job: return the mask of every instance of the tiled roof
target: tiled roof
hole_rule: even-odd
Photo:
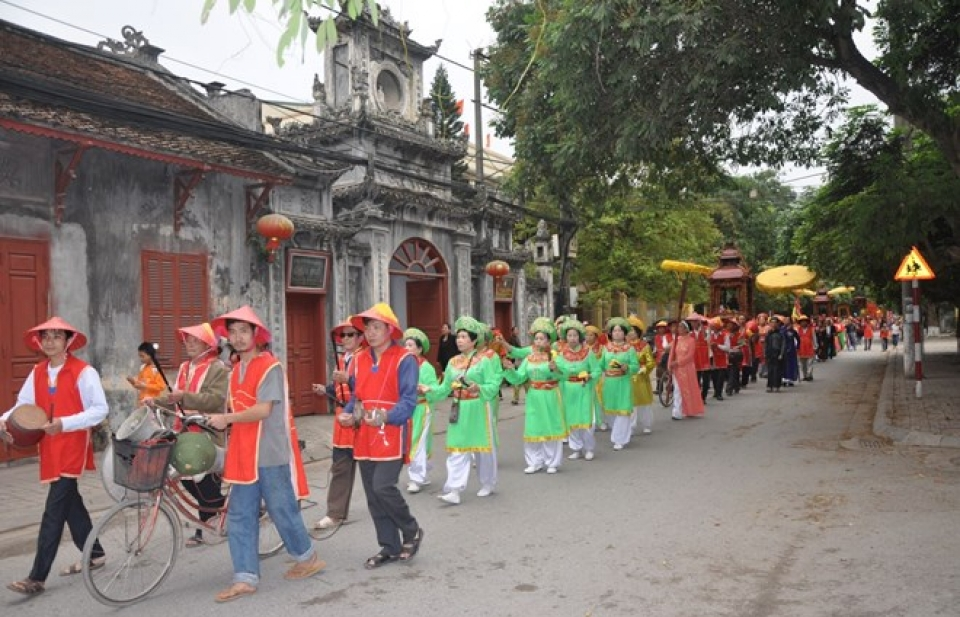
[[[158,65],[149,68],[114,55],[38,33],[0,20],[0,121],[8,128],[79,142],[85,137],[92,139],[95,146],[193,167],[205,166],[234,175],[282,180],[293,177],[293,170],[268,153],[262,145],[251,143],[250,147],[211,137],[210,130],[219,126],[235,136],[243,131],[209,107],[182,81]],[[102,112],[104,100],[142,110],[147,115],[163,114],[176,119],[177,128],[159,128],[157,124],[130,114],[121,115]],[[14,87],[18,83],[30,83],[43,90],[44,96],[34,96]],[[207,130],[190,133],[192,123]],[[90,101],[100,102],[91,108]]]

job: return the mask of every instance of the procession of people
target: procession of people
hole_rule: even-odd
[[[658,322],[652,345],[644,341],[645,325],[637,315],[611,318],[601,327],[569,317],[535,319],[528,330],[532,346],[522,347],[515,331],[507,341],[497,330],[468,315],[460,316],[441,336],[441,372],[426,357],[431,344],[423,330],[402,327],[389,305],[381,302],[335,326],[331,334],[339,352],[330,382],[313,384],[314,392],[331,400],[335,415],[326,515],[313,526],[318,530],[339,527],[348,517],[355,472],[358,467],[379,550],[363,564],[368,570],[416,557],[425,534],[400,489],[400,474],[407,465],[406,493],[415,494],[431,483],[436,404],[451,397],[446,429],[445,479],[438,498],[445,506],[459,506],[475,468],[479,499],[493,496],[498,486],[499,412],[502,386],[525,387],[523,442],[526,474],[558,474],[565,460],[595,460],[598,431],[609,431],[614,453],[630,446],[635,436],[653,433],[654,385],[672,389],[671,419],[704,418],[711,387],[716,402],[736,396],[760,379],[770,394],[814,380],[814,366],[863,341],[866,352],[876,331],[884,348],[899,333],[897,321],[812,319],[802,314],[688,316]],[[129,378],[142,404],[174,406],[179,416],[201,413],[210,427],[224,432],[217,445],[226,447],[222,473],[182,479],[183,486],[198,501],[200,520],[208,520],[216,510],[226,508],[233,575],[230,584],[214,596],[221,603],[256,593],[259,582],[258,520],[265,506],[293,562],[284,575],[289,581],[310,578],[326,567],[296,505],[309,494],[283,365],[270,351],[271,334],[251,307],[245,306],[210,321],[178,329],[187,359],[164,391],[155,374],[155,345],[143,343],[138,378]],[[72,354],[86,344],[86,335],[57,316],[25,333],[25,344],[45,356],[25,380],[14,408],[0,416],[0,436],[11,441],[7,423],[16,409],[34,405],[45,417],[40,444],[40,480],[49,486],[33,567],[27,577],[9,584],[9,590],[30,596],[43,592],[66,525],[81,551],[93,526],[78,490],[77,477],[94,467],[91,432],[109,413],[98,372]],[[102,567],[110,556],[96,546],[89,563],[75,562],[61,572],[62,576]],[[232,367],[220,359],[221,340],[230,342]],[[205,540],[199,529],[186,546],[201,546]],[[231,489],[226,505],[221,481]]]

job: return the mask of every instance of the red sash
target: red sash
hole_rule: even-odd
[[[334,448],[353,449],[355,444],[357,428],[353,426],[347,427],[341,426],[339,421],[334,421],[332,443]],[[338,399],[345,402],[350,400],[351,394],[350,389],[348,384],[336,383],[335,390]],[[350,363],[345,362],[344,356],[337,354],[336,366],[337,370],[346,371]]]
[[[77,431],[63,432],[56,435],[45,435],[39,444],[40,472],[41,482],[47,483],[55,481],[62,477],[79,477],[84,470],[95,470],[90,429]],[[34,373],[34,397],[36,405],[44,409],[50,419],[66,417],[82,412],[84,408],[78,385],[80,374],[88,365],[80,359],[68,354],[57,376],[55,392],[51,394],[49,386],[49,360],[45,360],[35,366]]]
[[[711,370],[709,342],[705,328],[702,327],[694,333],[695,346],[695,352],[694,361],[696,372]]]

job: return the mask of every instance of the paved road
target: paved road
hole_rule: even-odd
[[[355,496],[356,521],[320,545],[329,570],[309,582],[282,582],[283,556],[264,561],[260,592],[233,605],[215,606],[211,596],[229,580],[227,545],[182,551],[174,573],[157,593],[133,609],[139,617],[168,617],[174,606],[191,614],[226,615],[241,610],[267,617],[298,609],[341,615],[411,615],[706,616],[755,617],[959,615],[957,508],[960,504],[960,451],[948,449],[894,449],[869,434],[884,368],[881,354],[848,354],[817,369],[817,380],[775,396],[755,387],[731,400],[708,406],[706,419],[672,422],[660,407],[653,435],[640,438],[622,452],[612,452],[606,433],[596,461],[568,461],[557,476],[522,474],[521,421],[516,408],[503,408],[501,483],[493,498],[475,498],[476,480],[459,507],[442,505],[436,498],[444,473],[439,449],[432,489],[409,499],[427,534],[416,561],[368,572],[360,564],[377,549],[359,488]],[[80,578],[52,578],[44,595],[26,601],[0,590],[0,608],[18,617],[47,616],[68,607],[87,616],[112,613],[87,595]],[[0,560],[0,581],[12,580],[28,571],[29,555]],[[320,515],[316,508],[305,513],[310,522]]]

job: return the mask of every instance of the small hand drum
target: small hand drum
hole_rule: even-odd
[[[6,423],[6,429],[13,439],[13,446],[21,448],[30,448],[34,446],[44,437],[45,433],[42,427],[49,422],[46,412],[38,406],[30,404],[25,404],[17,407],[9,417]]]

